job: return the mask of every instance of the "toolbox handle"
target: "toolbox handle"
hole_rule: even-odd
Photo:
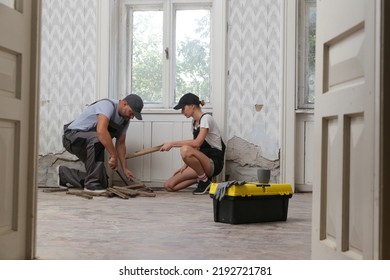
[[[261,184],[256,184],[257,187],[269,187],[272,185],[268,184],[260,183]]]

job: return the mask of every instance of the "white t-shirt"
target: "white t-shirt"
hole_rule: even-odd
[[[220,150],[222,150],[221,137],[220,131],[215,121],[211,115],[206,113],[201,117],[200,124],[200,128],[208,128],[208,132],[206,136],[205,140],[212,148],[216,148]]]

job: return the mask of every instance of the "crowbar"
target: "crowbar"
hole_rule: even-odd
[[[129,183],[117,168],[116,171],[116,172],[124,183],[125,183],[126,186],[129,186]],[[135,178],[132,178],[131,181],[135,182],[137,184],[143,186],[141,187],[146,187],[144,183]]]
[[[120,170],[116,169],[116,172],[125,184],[126,185],[128,185],[128,181],[126,180],[125,179],[119,171]]]

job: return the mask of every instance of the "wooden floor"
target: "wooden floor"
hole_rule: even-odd
[[[293,195],[289,202],[287,221],[236,225],[214,222],[212,200],[209,195],[193,195],[189,189],[172,194],[161,190],[155,191],[157,197],[138,197],[129,199],[98,197],[87,199],[67,194],[63,192],[47,193],[40,189],[38,195],[37,250],[37,258],[47,260],[148,260],[152,259],[169,260],[222,260],[226,259],[239,260],[310,260],[311,224],[311,193],[298,193]]]

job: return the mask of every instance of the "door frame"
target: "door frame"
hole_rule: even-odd
[[[31,43],[32,47],[31,52],[31,79],[30,90],[31,94],[30,105],[30,122],[29,127],[31,128],[29,145],[28,180],[30,187],[29,192],[27,195],[28,200],[27,203],[28,217],[31,217],[27,226],[27,229],[30,234],[26,234],[27,241],[26,244],[26,259],[36,259],[36,239],[37,211],[38,173],[38,154],[39,132],[39,105],[40,97],[39,93],[40,65],[40,55],[41,21],[41,0],[37,0],[32,2],[32,32]]]
[[[390,170],[390,148],[388,144],[390,140],[390,111],[387,109],[390,105],[390,99],[389,95],[385,93],[390,91],[390,80],[387,78],[390,73],[390,30],[389,26],[390,22],[390,1],[382,0],[381,5],[381,43],[382,48],[380,53],[381,57],[380,76],[380,99],[377,103],[380,114],[379,119],[380,142],[379,153],[379,158],[380,164],[379,168],[380,172],[379,176],[379,201],[380,205],[379,222],[379,242],[380,246],[379,251],[379,255],[380,259],[390,259],[390,204],[388,203],[390,199],[390,189],[388,184],[386,187],[386,183],[390,182],[390,173],[387,171]]]
[[[308,185],[297,182],[298,174],[301,174],[305,171],[299,169],[304,167],[306,163],[299,166],[296,163],[297,157],[303,154],[304,150],[298,150],[298,146],[306,148],[305,144],[299,143],[299,139],[303,139],[302,135],[298,135],[299,131],[299,121],[305,118],[308,120],[314,119],[314,111],[311,109],[297,109],[298,79],[299,63],[297,55],[298,51],[299,10],[299,0],[288,1],[283,2],[284,8],[284,14],[282,26],[284,42],[282,47],[283,51],[283,71],[282,86],[283,92],[281,98],[281,103],[282,107],[281,114],[281,140],[280,163],[281,168],[280,181],[292,184],[294,192],[312,192],[312,184]]]
[[[15,24],[15,30],[23,32],[17,36],[5,36],[5,46],[10,43],[12,49],[16,43],[18,47],[15,51],[20,65],[14,68],[15,82],[22,88],[15,91],[10,103],[7,103],[7,110],[22,110],[23,114],[18,115],[18,119],[13,119],[9,115],[5,115],[5,119],[10,118],[15,124],[15,145],[13,155],[17,166],[10,176],[17,177],[11,185],[6,186],[14,192],[11,205],[12,217],[12,228],[8,229],[2,237],[6,242],[6,248],[2,251],[1,258],[10,259],[34,259],[36,255],[37,195],[38,155],[39,119],[39,72],[40,50],[41,0],[31,0],[24,4],[20,1],[14,1],[15,7],[7,7],[2,5],[2,13],[6,14],[3,20],[10,24]],[[11,148],[7,144],[4,148]],[[14,234],[18,237],[13,238]]]
[[[297,21],[296,13],[297,9],[297,0],[291,1],[283,1],[284,8],[283,25],[282,23],[284,37],[283,54],[283,66],[282,90],[283,88],[281,107],[281,140],[280,163],[280,181],[291,184],[295,191],[295,147],[296,143],[295,139],[296,121],[295,107],[296,93],[296,54],[297,46],[296,37],[297,33],[296,29]]]

